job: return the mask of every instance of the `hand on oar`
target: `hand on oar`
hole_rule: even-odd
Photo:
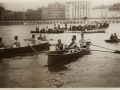
[[[24,40],[33,51],[37,54],[39,53],[31,46],[27,43],[25,39]]]

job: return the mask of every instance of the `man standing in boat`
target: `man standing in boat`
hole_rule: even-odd
[[[32,38],[28,39],[24,39],[24,40],[29,41],[31,41],[31,45],[37,45],[38,42],[40,45],[41,42],[35,38],[35,35],[33,33]]]

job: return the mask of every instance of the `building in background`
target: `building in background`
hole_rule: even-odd
[[[107,7],[104,7],[100,8],[93,8],[91,14],[91,18],[108,18],[109,16],[109,9]]]
[[[43,20],[47,20],[49,18],[48,11],[48,7],[44,7],[43,5],[42,10],[42,18]]]
[[[0,20],[3,20],[4,19],[5,11],[4,7],[0,6]]]
[[[56,19],[58,20],[61,19],[65,19],[65,4],[60,3],[56,2],[57,3],[50,3],[48,6],[48,16],[49,14],[48,19],[54,19],[52,20]]]
[[[28,9],[26,12],[26,18],[29,20],[33,20],[38,19],[38,17],[37,10]]]
[[[115,11],[111,10],[109,13],[109,17],[112,18],[116,17],[120,17],[120,12],[119,11]]]
[[[4,18],[4,11],[0,11],[0,20],[3,20]]]
[[[90,17],[91,13],[91,2],[87,1],[77,1],[75,2],[66,2],[65,9],[65,18],[68,19],[78,19],[86,17]]]
[[[37,10],[37,14],[38,20],[41,20],[42,18],[42,8],[38,8]]]

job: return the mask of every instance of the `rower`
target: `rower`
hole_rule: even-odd
[[[114,40],[114,38],[113,34],[111,34],[110,39],[110,40]]]
[[[6,48],[6,46],[2,39],[2,37],[0,37],[0,48]]]
[[[58,39],[58,43],[56,45],[56,50],[63,50],[63,43],[61,43],[61,39]]]
[[[43,38],[41,34],[40,35],[38,38],[38,40],[43,40]]]
[[[72,38],[72,41],[68,47],[65,48],[67,49],[68,48],[69,49],[70,48],[69,52],[71,53],[77,51],[78,46],[77,45],[75,41],[75,38]]]
[[[86,43],[84,39],[84,34],[82,32],[81,36],[81,40],[79,40],[80,46],[81,47],[87,46],[86,45]]]
[[[47,41],[45,34],[43,40],[43,41]]]
[[[21,45],[21,44],[18,40],[18,36],[16,36],[14,37],[15,41],[15,44],[14,42],[15,47],[20,47]]]
[[[72,36],[75,41],[76,41],[76,35],[74,35]]]
[[[31,45],[36,45],[38,42],[40,45],[41,42],[35,38],[35,35],[33,33],[32,38],[28,39],[24,39],[24,40],[29,41],[31,41]]]

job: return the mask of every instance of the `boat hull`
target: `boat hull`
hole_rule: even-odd
[[[89,54],[90,54],[90,52],[89,48],[84,48],[80,50],[73,53],[69,53],[68,51],[68,53],[64,51],[52,51],[48,53],[48,64],[49,66],[54,65],[57,63],[59,63],[61,61],[69,61],[78,59],[83,56]]]
[[[36,45],[30,47],[30,46],[23,47],[17,48],[1,49],[0,52],[0,58],[5,58],[15,56],[24,55],[32,53],[36,53],[35,52],[31,47],[32,47],[38,52],[45,51],[45,50],[49,50],[49,43],[47,42],[44,43]]]
[[[117,40],[119,41],[115,40],[105,40],[105,42],[110,43],[116,43],[120,42],[120,39]]]
[[[105,33],[105,31],[82,31],[82,33]]]
[[[51,34],[55,34],[64,33],[64,31],[62,30],[58,31],[48,32],[41,32],[35,31],[31,31],[31,33],[44,33]]]

